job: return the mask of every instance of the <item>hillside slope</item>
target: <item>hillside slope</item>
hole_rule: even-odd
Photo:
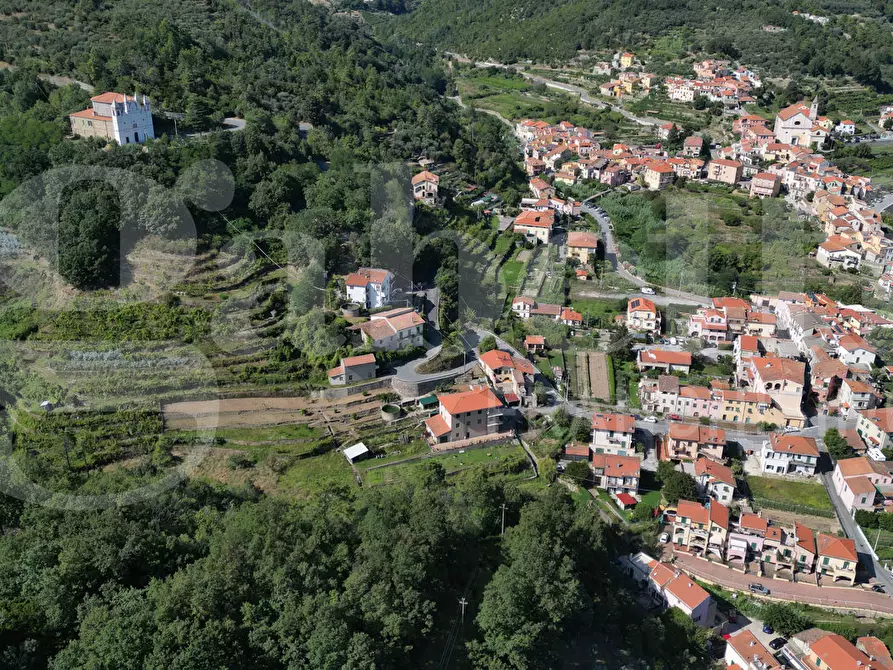
[[[708,51],[741,57],[747,63],[781,75],[802,73],[823,76],[849,75],[878,88],[888,88],[893,81],[893,39],[888,22],[877,6],[864,2],[852,2],[825,8],[807,8],[831,18],[824,26],[791,13],[808,9],[793,3],[774,3],[763,0],[720,0],[707,4],[693,0],[556,0],[548,4],[529,0],[422,0],[410,14],[394,18],[391,28],[397,35],[478,57],[488,57],[507,62],[530,59],[542,62],[569,61],[580,49],[635,49],[653,45],[654,39],[672,33],[680,38],[683,51],[669,56],[683,56],[690,52]],[[768,24],[785,30],[771,33],[762,29]]]

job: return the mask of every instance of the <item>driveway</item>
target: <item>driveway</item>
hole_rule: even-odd
[[[677,566],[693,576],[698,577],[736,591],[748,592],[748,585],[752,583],[760,583],[770,590],[770,598],[793,602],[799,602],[830,607],[866,609],[893,615],[893,597],[856,588],[821,587],[803,583],[793,583],[749,574],[745,575],[723,565],[708,562],[681,552],[673,552]]]

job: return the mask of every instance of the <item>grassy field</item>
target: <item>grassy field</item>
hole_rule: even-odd
[[[789,505],[798,505],[828,511],[833,511],[833,507],[824,486],[816,482],[794,481],[764,477],[748,476],[747,480],[753,497]]]
[[[521,447],[516,444],[512,443],[503,445],[467,450],[463,453],[455,453],[439,455],[424,459],[401,463],[388,467],[371,470],[367,469],[364,473],[364,483],[369,486],[375,486],[398,482],[412,475],[413,471],[423,462],[435,462],[441,464],[448,475],[476,466],[481,465],[494,470],[503,470],[518,459],[526,457]],[[382,461],[366,461],[370,466],[380,464]]]
[[[502,266],[500,272],[501,279],[504,285],[508,287],[518,287],[520,284],[521,276],[526,266],[523,262],[515,260],[508,260]]]

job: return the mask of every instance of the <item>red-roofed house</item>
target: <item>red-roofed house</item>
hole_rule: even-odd
[[[348,301],[365,306],[368,310],[381,307],[390,303],[393,275],[389,270],[374,268],[361,268],[345,277],[345,284]]]
[[[695,463],[695,479],[701,492],[724,505],[729,505],[733,501],[736,484],[731,468],[705,457],[700,457]]]
[[[815,474],[819,456],[819,451],[814,438],[790,434],[770,433],[769,440],[764,441],[762,451],[762,468],[763,472],[782,475],[792,473],[810,475]]]
[[[634,331],[655,334],[659,334],[661,330],[661,315],[655,304],[652,300],[641,297],[635,297],[628,299],[626,322],[627,328]]]
[[[595,413],[592,417],[592,434],[591,449],[596,454],[606,454],[632,456],[635,452],[633,441],[635,432],[635,422],[633,416],[609,413]]]
[[[525,339],[525,347],[529,353],[534,353],[543,352],[546,348],[546,341],[544,336],[532,335],[528,335]]]
[[[672,166],[664,161],[650,161],[645,167],[643,178],[646,186],[651,190],[659,190],[672,185],[675,177],[675,172]]]
[[[686,575],[672,566],[662,563],[656,563],[649,576],[650,589],[654,597],[661,601],[665,606],[677,608],[690,617],[692,621],[700,626],[709,628],[713,626],[716,614],[716,603],[709,594],[703,588],[696,584]]]
[[[858,561],[858,557],[853,539],[839,537],[818,533],[816,538],[817,548],[817,570],[821,575],[831,578],[834,583],[847,582],[854,585]]]
[[[593,472],[596,484],[600,488],[604,489],[613,494],[624,493],[632,495],[637,494],[639,484],[641,463],[638,457],[632,456],[605,454],[593,454],[590,466]]]
[[[680,500],[677,505],[677,510],[672,531],[672,541],[676,547],[685,549],[692,553],[704,556],[708,554],[713,554],[720,559],[724,558],[726,541],[729,528],[729,519],[728,508],[714,500],[707,506],[689,500]]]
[[[585,265],[589,264],[591,256],[597,252],[599,241],[599,237],[596,233],[588,231],[573,231],[568,233],[567,239],[568,255],[570,257],[577,258],[581,264]]]
[[[832,477],[835,489],[842,502],[850,512],[856,509],[864,509],[868,510],[873,509],[878,486],[890,486],[893,482],[893,478],[884,464],[862,456],[839,460],[836,465]]]
[[[715,181],[731,185],[735,185],[741,180],[743,167],[741,163],[737,161],[728,159],[714,159],[709,162],[707,168],[707,178],[711,181]]]
[[[868,448],[885,449],[893,444],[893,406],[879,409],[856,411],[857,418],[856,431]]]
[[[474,387],[467,391],[436,396],[439,402],[439,413],[425,421],[427,433],[431,441],[435,444],[469,439],[506,432],[512,429],[510,418],[515,415],[508,413],[502,402],[490,387]]]
[[[688,352],[682,352],[666,350],[655,348],[657,349],[641,350],[638,353],[637,366],[640,371],[651,369],[656,369],[668,372],[679,371],[685,374],[689,373],[692,362],[692,355]]]
[[[759,172],[751,177],[750,192],[750,196],[763,198],[766,197],[776,197],[780,191],[780,179],[777,175],[767,172]]]
[[[726,443],[726,435],[723,429],[715,428],[693,424],[670,422],[668,431],[666,455],[668,459],[696,461],[703,456],[715,461],[721,461]]]
[[[838,357],[842,362],[848,366],[870,367],[875,365],[877,359],[876,348],[870,344],[863,338],[857,335],[845,335],[839,338],[837,350]]]
[[[484,373],[496,389],[506,393],[513,393],[522,398],[527,396],[531,390],[535,374],[535,368],[529,360],[513,356],[508,352],[497,349],[485,352],[479,356],[479,362]]]
[[[782,666],[775,658],[772,652],[758,640],[752,631],[748,629],[742,629],[733,636],[727,638],[727,645],[724,657],[725,662],[729,669],[736,664],[741,670],[781,670]]]
[[[421,347],[424,343],[424,320],[416,311],[410,308],[398,308],[372,315],[369,321],[350,327],[349,330],[359,331],[365,344],[370,345],[373,349],[393,351],[411,347]]]
[[[341,359],[340,365],[328,371],[329,381],[331,385],[343,385],[365,380],[374,379],[376,375],[376,363],[374,354],[369,354],[344,358]]]
[[[516,233],[523,235],[529,239],[536,240],[545,243],[549,243],[555,219],[554,211],[550,209],[546,211],[523,210],[516,218],[513,224],[513,228]]]

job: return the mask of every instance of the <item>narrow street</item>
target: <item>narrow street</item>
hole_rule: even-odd
[[[795,583],[747,574],[743,574],[725,566],[707,561],[681,552],[673,552],[677,566],[694,577],[699,577],[724,587],[738,591],[749,592],[748,585],[752,583],[760,583],[770,590],[770,598],[832,607],[865,609],[893,615],[893,599],[889,595],[872,592],[856,587],[848,588],[842,587],[816,586],[804,583]]]

